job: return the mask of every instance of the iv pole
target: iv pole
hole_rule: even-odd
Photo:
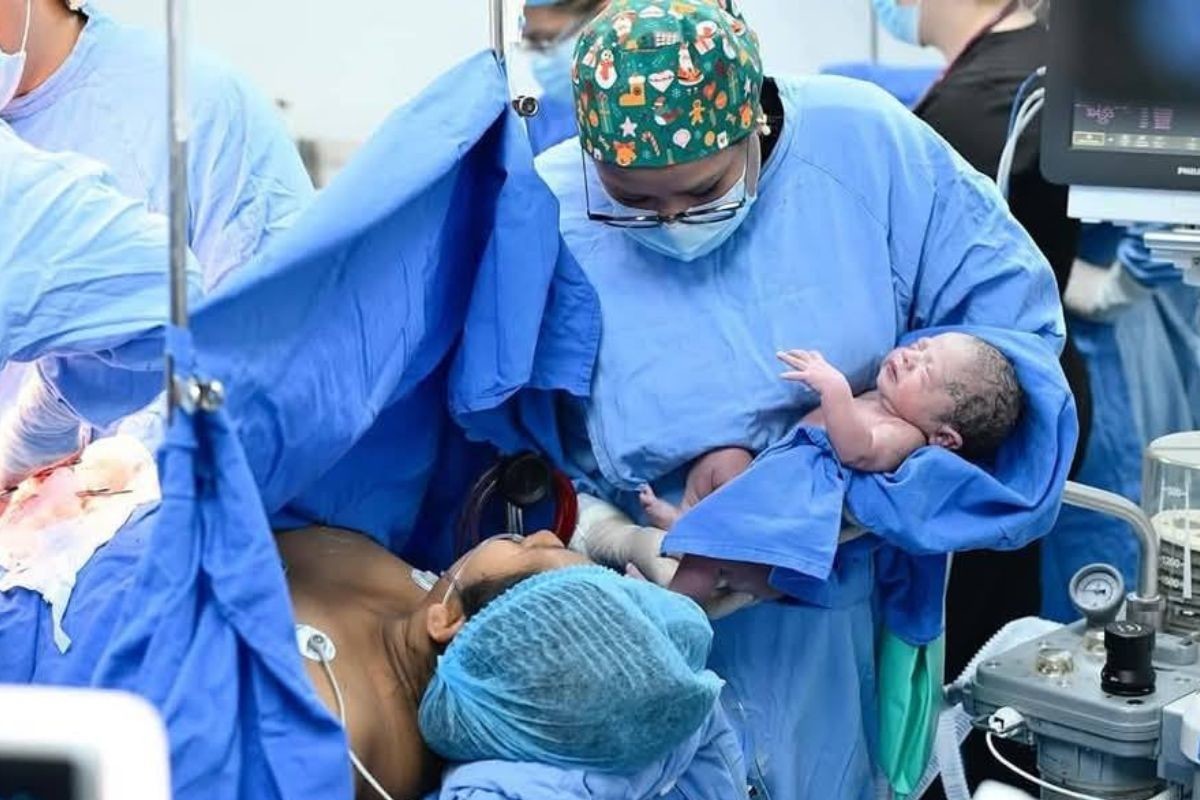
[[[170,325],[185,330],[188,325],[187,282],[189,217],[187,159],[190,122],[188,117],[186,75],[188,19],[188,0],[167,0],[168,30],[168,73],[169,189]],[[174,360],[168,353],[165,365],[169,413],[173,415],[181,400],[176,381]]]
[[[490,45],[498,60],[503,62],[505,58],[504,25],[504,0],[488,0],[488,10]]]
[[[168,75],[169,221],[169,322],[174,329],[185,330],[189,327],[188,293],[189,225],[188,150],[191,128],[188,105],[187,78],[189,19],[189,0],[167,0]],[[190,414],[197,410],[213,412],[223,404],[225,388],[216,380],[200,380],[193,376],[178,376],[172,355],[167,354],[165,361],[166,389],[169,420],[179,408]]]

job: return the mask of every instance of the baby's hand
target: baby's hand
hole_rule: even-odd
[[[830,393],[850,392],[850,387],[844,375],[826,361],[820,353],[815,351],[792,350],[777,353],[777,357],[791,369],[782,373],[781,377],[786,380],[802,382],[806,384],[823,397]]]

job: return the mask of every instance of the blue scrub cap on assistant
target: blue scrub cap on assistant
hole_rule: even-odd
[[[713,634],[705,614],[689,599],[646,582],[627,578],[597,565],[557,569],[528,578],[502,594],[466,623],[444,652],[420,706],[419,722],[424,739],[433,750],[451,762],[502,760],[625,773],[636,771],[666,756],[703,725],[714,708],[724,682],[704,668]]]

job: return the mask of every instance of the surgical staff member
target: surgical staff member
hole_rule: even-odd
[[[1052,271],[988,179],[974,171],[935,134],[886,94],[865,84],[836,78],[764,78],[757,39],[732,5],[716,0],[619,0],[586,26],[575,54],[578,142],[563,143],[539,158],[538,169],[559,200],[562,237],[598,296],[601,313],[599,349],[589,397],[566,410],[569,467],[614,500],[643,483],[683,485],[678,471],[716,446],[739,446],[757,452],[782,439],[813,402],[781,382],[774,354],[784,345],[817,349],[846,372],[858,390],[870,384],[882,356],[908,331],[942,325],[989,325],[1027,333],[1040,367],[1053,370],[1064,327]],[[775,800],[874,798],[872,747],[877,740],[875,666],[874,561],[868,540],[841,547],[832,575],[806,603],[765,602],[719,622],[711,666],[728,681],[727,701],[742,717],[748,760]],[[755,562],[753,520],[743,529],[724,532],[726,546]],[[947,497],[945,511],[969,526],[969,498]],[[1053,442],[1027,459],[1058,463],[1058,445]],[[696,568],[686,556],[680,574]]]
[[[893,36],[909,44],[934,46],[950,65],[914,109],[917,116],[924,120],[980,172],[995,177],[1005,145],[1012,107],[1023,82],[1046,62],[1050,36],[1031,10],[1014,0],[873,0],[878,19]],[[1041,613],[1041,543],[1036,542],[1014,552],[979,551],[960,553],[954,559],[947,596],[946,676],[957,677],[987,640],[1009,621]],[[1068,188],[1049,184],[1040,172],[1040,129],[1036,124],[1024,133],[1014,161],[1009,201],[1014,216],[1030,234],[1054,270],[1060,292],[1065,291],[1078,248],[1079,222],[1067,216]],[[1062,365],[1076,400],[1082,435],[1075,464],[1077,472],[1091,427],[1091,396],[1086,365],[1068,334]],[[976,736],[968,744],[968,764],[973,777],[985,775],[995,763]],[[1003,777],[1003,769],[996,765],[996,777]],[[1020,592],[1010,590],[1015,584],[1023,587]]]
[[[5,76],[17,82],[11,97],[0,103],[0,117],[27,142],[44,150],[77,152],[102,162],[115,174],[118,188],[130,197],[145,200],[153,211],[166,211],[168,198],[168,179],[165,42],[162,36],[116,22],[93,4],[55,0],[0,0],[0,51],[25,54]],[[188,77],[192,128],[189,142],[190,244],[204,270],[206,289],[211,290],[288,225],[312,197],[313,188],[296,149],[271,104],[239,75],[206,55],[200,53],[192,60]]]
[[[77,152],[95,159],[109,168],[123,194],[146,203],[153,212],[167,210],[168,180],[165,43],[160,36],[116,22],[90,3],[72,0],[0,0],[0,52],[5,53],[0,71],[0,117],[24,140],[43,150]],[[238,74],[201,54],[190,63],[189,85],[192,127],[189,145],[190,245],[203,270],[205,290],[211,290],[289,225],[314,194],[298,153],[271,105]],[[78,443],[77,425],[37,375],[11,366],[2,381],[12,396],[15,381],[22,380],[20,409],[11,405],[0,426],[8,451],[0,451],[0,481],[10,481],[31,469],[69,454]]]
[[[535,155],[577,135],[571,79],[572,60],[580,29],[607,4],[607,0],[527,0],[524,6],[522,29],[522,45],[531,53],[533,72],[542,90],[538,115],[528,119],[528,130]]]

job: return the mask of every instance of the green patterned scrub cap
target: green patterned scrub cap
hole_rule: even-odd
[[[572,73],[581,145],[595,160],[625,168],[658,168],[697,161],[714,154],[747,137],[760,122],[763,73],[757,37],[746,24],[731,0],[615,0],[583,30],[576,50]]]

